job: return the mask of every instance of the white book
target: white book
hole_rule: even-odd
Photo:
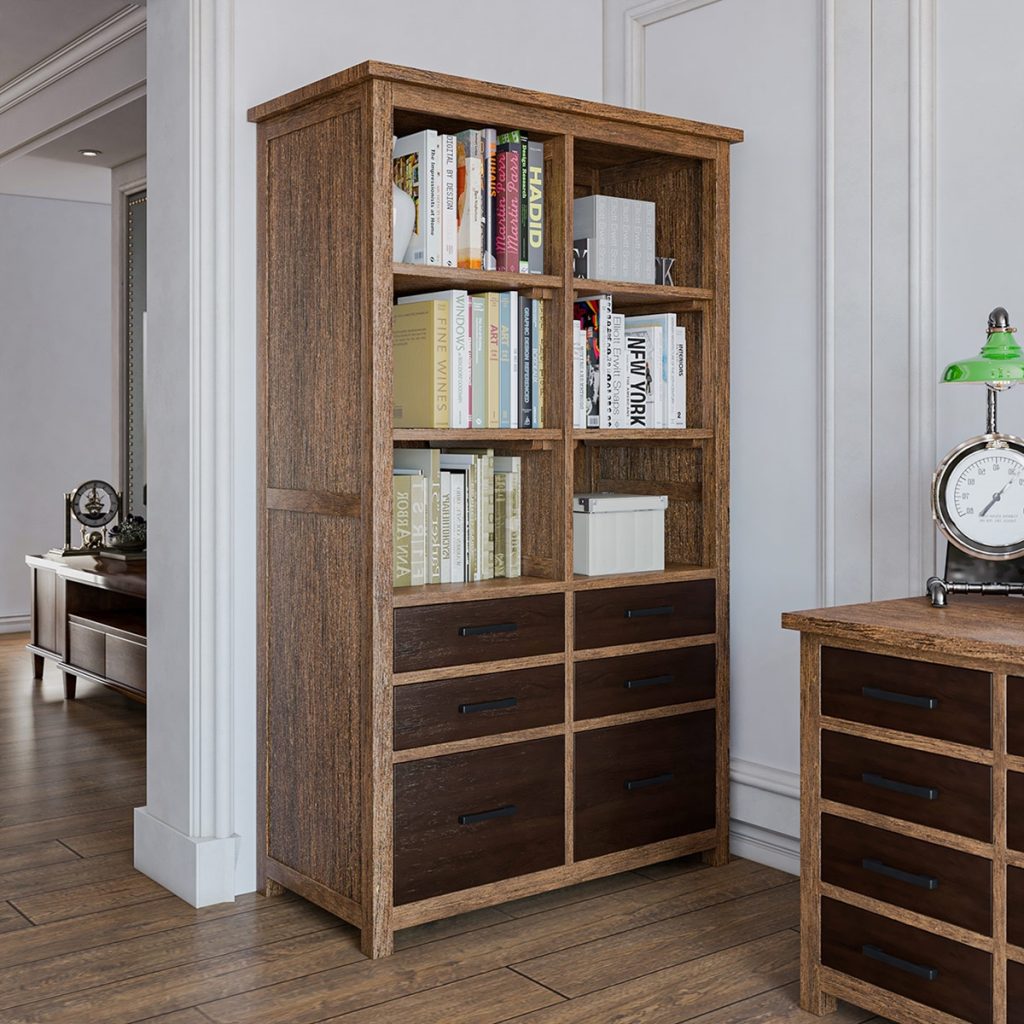
[[[443,261],[442,218],[443,162],[440,138],[436,131],[427,130],[427,175],[426,246],[426,263],[433,265],[441,265]]]
[[[422,131],[396,140],[393,149],[393,174],[395,183],[413,198],[415,207],[414,231],[404,257],[404,262],[424,264],[428,262],[428,237],[431,233],[433,220],[432,204],[436,198],[436,192],[432,177],[431,162],[432,144],[436,149],[436,131]]]
[[[654,283],[656,278],[655,269],[655,237],[656,203],[646,201],[643,205],[643,224],[641,262],[641,273],[637,280],[643,283]]]
[[[628,403],[628,426],[634,429],[652,427],[654,414],[652,389],[653,381],[653,372],[652,359],[654,348],[653,336],[655,327],[640,327],[627,330],[626,345],[629,372]]]
[[[457,204],[458,199],[457,180],[457,152],[455,135],[445,134],[440,136],[442,156],[442,265],[454,268],[458,263],[458,227]]]
[[[668,384],[666,335],[661,325],[653,325],[652,373],[652,395],[653,413],[651,425],[656,428],[663,428],[667,421],[667,392]]]
[[[519,416],[520,372],[519,365],[521,345],[521,319],[519,305],[520,300],[517,292],[511,290],[510,294],[510,384],[509,407],[509,428],[519,428]]]
[[[687,407],[686,332],[684,326],[677,326],[674,330],[672,349],[673,356],[670,360],[670,371],[672,375],[670,383],[670,412],[669,416],[670,426],[677,429],[687,428]]]
[[[452,583],[452,518],[451,495],[451,472],[443,471],[440,475],[441,479],[440,530],[441,563],[440,568],[440,583]]]
[[[484,578],[480,574],[482,567],[480,555],[482,546],[480,525],[482,518],[480,514],[480,488],[478,460],[475,455],[463,452],[442,451],[440,465],[443,470],[462,471],[465,476],[466,526],[467,543],[466,581],[477,581]]]
[[[626,426],[625,387],[627,383],[627,375],[625,361],[625,315],[613,313],[611,319],[612,331],[602,348],[602,371],[601,424],[602,428],[620,428]]]
[[[430,582],[430,567],[428,529],[429,482],[423,476],[416,474],[411,477],[411,510],[410,517],[411,539],[411,586],[423,585]]]
[[[473,426],[470,411],[470,396],[472,377],[472,356],[469,299],[467,292],[462,290],[449,290],[397,297],[396,302],[402,304],[424,301],[447,301],[449,305],[449,427],[462,428]]]
[[[652,425],[658,427],[667,427],[676,426],[671,411],[673,407],[672,393],[674,376],[674,347],[672,343],[677,327],[677,316],[673,313],[652,313],[627,317],[626,324],[627,332],[637,328],[657,327],[659,335],[655,341],[658,351],[655,357],[655,365],[661,368],[661,373],[655,373],[653,382],[655,395],[656,419]],[[685,395],[683,401],[685,407]]]
[[[522,573],[521,562],[521,456],[494,456],[492,460],[494,473],[503,473],[507,475],[506,490],[506,505],[504,546],[506,555],[505,562],[505,576],[509,578],[519,577]]]
[[[462,471],[450,471],[451,506],[451,583],[464,583],[467,578],[467,543],[466,532],[467,528],[466,501],[466,473]]]
[[[587,425],[586,380],[586,337],[579,320],[573,320],[573,425],[575,429],[585,429]]]

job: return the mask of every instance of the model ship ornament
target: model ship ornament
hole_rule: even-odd
[[[977,356],[949,364],[943,374],[943,383],[979,383],[987,386],[987,417],[985,434],[966,440],[952,449],[938,465],[932,483],[932,512],[937,526],[948,542],[944,579],[933,575],[925,584],[933,607],[944,607],[950,594],[1024,595],[1024,439],[997,431],[997,394],[1024,380],[1024,358],[1005,308],[997,306],[989,316],[986,343]]]

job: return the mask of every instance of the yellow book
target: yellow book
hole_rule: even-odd
[[[394,407],[393,422],[396,427],[445,428],[449,426],[449,301],[432,300],[415,303],[395,305],[393,310],[394,382],[393,403]]]

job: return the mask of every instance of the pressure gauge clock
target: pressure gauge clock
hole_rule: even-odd
[[[953,449],[940,464],[935,473],[932,493],[934,518],[941,531],[952,544],[969,555],[994,561],[1015,558],[1024,554],[1024,440],[1007,434],[991,434],[970,439]]]

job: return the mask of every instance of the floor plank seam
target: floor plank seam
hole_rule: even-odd
[[[572,997],[561,992],[549,985],[537,979],[532,978],[524,974],[514,966],[509,965],[506,969],[514,973],[528,981],[541,987],[559,997],[561,1001],[569,1001]]]
[[[36,923],[33,921],[16,906],[15,903],[10,900],[6,900],[7,905],[11,907],[14,911],[32,927],[36,927]]]

